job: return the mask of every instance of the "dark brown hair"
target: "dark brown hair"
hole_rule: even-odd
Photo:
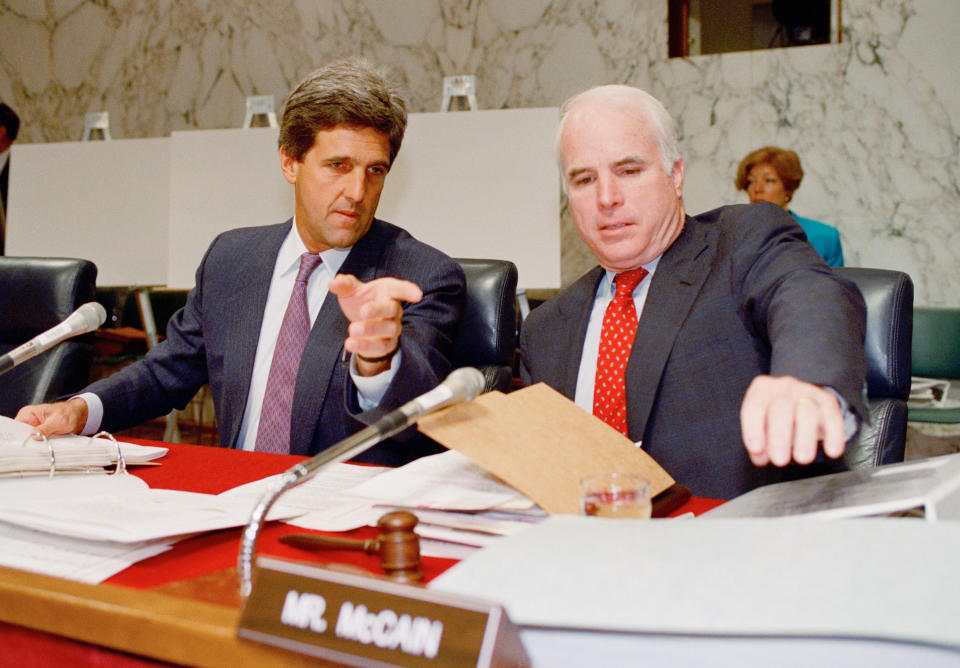
[[[406,101],[385,74],[363,59],[349,59],[332,62],[308,74],[288,96],[283,110],[280,125],[279,144],[286,154],[300,163],[315,141],[317,132],[343,124],[372,128],[385,134],[389,139],[391,165],[399,150],[407,123]]]

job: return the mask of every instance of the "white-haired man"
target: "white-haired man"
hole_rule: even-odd
[[[558,140],[558,157],[574,225],[600,264],[556,297],[530,313],[521,333],[522,374],[525,383],[546,382],[636,441],[680,482],[702,497],[730,498],[760,485],[782,479],[788,464],[810,464],[818,455],[818,443],[829,458],[839,457],[867,411],[863,403],[865,307],[856,287],[836,277],[803,237],[802,229],[783,210],[763,203],[725,207],[693,217],[686,216],[682,196],[684,168],[672,119],[660,103],[646,92],[627,86],[603,86],[580,93],[563,104]]]

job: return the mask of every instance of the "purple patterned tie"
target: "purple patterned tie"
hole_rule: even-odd
[[[633,291],[648,273],[643,267],[619,273],[615,277],[615,295],[608,305],[603,319],[594,391],[593,413],[625,435],[627,431],[625,372],[637,329],[637,318],[633,295]]]
[[[290,439],[291,411],[296,378],[300,360],[310,329],[310,322],[307,304],[306,291],[309,276],[322,261],[317,253],[303,253],[300,258],[300,267],[280,329],[269,374],[260,417],[255,449],[259,451],[278,453],[289,453]]]

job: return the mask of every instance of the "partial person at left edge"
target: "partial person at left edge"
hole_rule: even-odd
[[[10,161],[10,149],[18,134],[20,123],[18,115],[6,103],[0,103],[0,205],[2,209],[0,213],[0,255],[5,254],[5,239],[8,185],[9,181]]]
[[[84,393],[65,402],[23,408],[16,417],[46,433],[93,433],[100,429],[119,431],[186,405],[205,383],[210,384],[222,446],[314,456],[384,414],[434,387],[449,373],[452,335],[465,299],[465,279],[460,265],[439,251],[418,241],[402,229],[374,217],[387,173],[399,151],[407,120],[405,101],[385,75],[361,59],[335,61],[309,74],[289,95],[282,114],[279,141],[280,170],[294,189],[295,216],[282,224],[228,230],[214,239],[203,258],[185,306],[170,319],[166,339],[148,353],[145,359],[89,386]],[[396,466],[443,448],[409,430],[357,456],[358,460]]]

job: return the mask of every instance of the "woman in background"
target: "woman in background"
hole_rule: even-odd
[[[756,150],[747,155],[739,165],[735,184],[738,189],[746,191],[751,202],[766,201],[780,206],[789,212],[801,226],[810,242],[828,265],[836,267],[843,266],[843,255],[838,229],[814,220],[801,217],[789,209],[788,205],[794,193],[799,186],[803,176],[803,172],[799,158],[794,151],[768,146]]]

